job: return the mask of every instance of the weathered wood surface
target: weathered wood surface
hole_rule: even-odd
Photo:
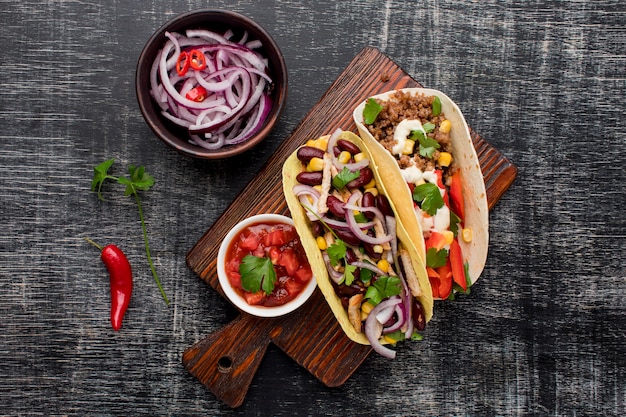
[[[209,5],[200,1],[104,2],[29,2],[1,1],[2,68],[0,178],[0,312],[1,316],[0,415],[29,415],[625,415],[626,407],[625,289],[626,189],[624,182],[626,70],[626,14],[620,1],[504,2],[425,1],[211,2],[210,7],[230,8],[255,18],[273,34],[286,57],[290,78],[288,106],[279,125],[267,141],[252,152],[227,161],[194,161],[173,153],[153,137],[137,109],[133,86],[135,61],[149,35],[173,14]],[[339,388],[328,388],[271,344],[242,406],[232,411],[187,373],[179,360],[185,348],[233,320],[236,311],[187,267],[184,256],[250,181],[352,58],[367,44],[379,48],[425,86],[442,89],[459,104],[471,126],[519,167],[518,178],[491,212],[491,246],[486,270],[470,296],[438,306],[431,330],[419,348],[403,349],[395,362],[371,354],[348,381]],[[111,183],[101,203],[89,190],[93,165],[115,156],[114,173],[122,174],[129,164],[143,164],[158,181],[143,197],[152,253],[172,306],[165,307],[146,264],[136,206]],[[121,246],[129,255],[136,274],[135,292],[121,333],[112,332],[108,322],[108,278],[95,250],[82,240],[84,236]]]

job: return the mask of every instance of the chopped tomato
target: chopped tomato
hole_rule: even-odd
[[[452,275],[454,282],[458,284],[463,290],[467,290],[467,282],[465,276],[465,269],[463,263],[462,251],[457,239],[454,239],[450,246],[450,251],[449,258],[451,266],[452,271]]]
[[[303,287],[303,283],[297,282],[293,280],[287,280],[285,283],[285,288],[287,291],[290,297],[293,297],[301,291]]]
[[[286,249],[281,253],[279,258],[277,264],[285,267],[286,271],[289,276],[293,276],[299,268],[300,264],[295,252],[291,249]]]
[[[289,240],[283,230],[275,229],[263,236],[263,244],[266,246],[281,246],[288,242]]]
[[[251,251],[255,250],[260,244],[261,240],[260,236],[254,233],[251,233],[243,239],[243,241],[239,243],[239,248],[246,250]]]
[[[296,272],[294,276],[299,283],[305,283],[309,281],[312,277],[313,276],[312,271],[309,265],[301,265],[301,266]]]
[[[260,292],[252,293],[248,292],[244,292],[243,295],[247,303],[251,305],[256,305],[260,304],[264,301],[265,297],[265,295],[263,291],[258,291]]]
[[[281,254],[279,247],[273,246],[268,250],[269,257],[273,264],[276,264],[278,261]]]
[[[451,176],[451,183],[449,192],[450,196],[450,205],[453,212],[464,222],[465,217],[464,204],[464,199],[462,191],[462,186],[461,175],[459,171]]]

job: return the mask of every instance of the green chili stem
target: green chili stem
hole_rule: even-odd
[[[133,187],[133,192],[137,204],[144,237],[146,255],[154,278],[163,298],[169,307],[169,300],[165,293],[163,288],[158,277],[154,266],[152,260],[150,252],[148,239],[147,234],[147,228],[145,224],[141,202],[136,190],[135,191]]]

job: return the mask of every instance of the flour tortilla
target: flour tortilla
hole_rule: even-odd
[[[292,217],[311,266],[318,285],[331,309],[347,336],[355,342],[366,345],[370,344],[364,333],[358,333],[350,322],[348,315],[334,289],[327,271],[321,252],[318,247],[305,211],[293,191],[293,187],[298,183],[295,176],[303,170],[302,162],[297,159],[297,151],[288,157],[283,166],[282,174],[283,178],[283,191]],[[433,310],[432,291],[425,267],[417,250],[410,239],[407,231],[397,217],[397,233],[400,243],[409,253],[423,294],[418,298],[423,306],[426,322],[432,318]],[[348,140],[358,145],[363,152],[368,153],[367,149],[358,136],[350,132],[343,132],[340,137]],[[381,180],[374,162],[370,155],[368,154],[379,191],[389,197]],[[391,201],[392,209],[397,213]]]
[[[466,122],[459,108],[448,96],[437,90],[421,88],[408,88],[388,92],[371,97],[386,101],[397,91],[407,92],[413,95],[420,93],[429,96],[437,96],[441,99],[442,111],[452,124],[452,129],[450,134],[453,151],[453,157],[461,171],[465,209],[464,226],[472,229],[473,236],[471,242],[467,243],[459,239],[465,261],[469,262],[469,275],[473,284],[477,281],[483,270],[487,259],[489,231],[488,207],[484,181],[479,162]],[[363,122],[363,110],[366,103],[366,99],[353,111],[353,117],[363,141],[375,160],[378,170],[385,173],[383,181],[386,188],[391,191],[390,198],[394,203],[399,217],[412,238],[415,245],[420,252],[421,258],[425,265],[425,246],[421,227],[413,209],[412,194],[401,174],[400,169],[394,156],[390,153],[372,136]]]

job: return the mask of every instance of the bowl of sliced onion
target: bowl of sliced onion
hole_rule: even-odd
[[[203,159],[216,159],[228,157],[247,151],[263,140],[276,125],[285,104],[287,92],[287,72],[285,62],[279,47],[269,33],[252,19],[231,11],[209,9],[192,11],[178,15],[161,26],[148,40],[139,57],[136,69],[136,94],[141,113],[152,132],[168,146],[185,155]]]

